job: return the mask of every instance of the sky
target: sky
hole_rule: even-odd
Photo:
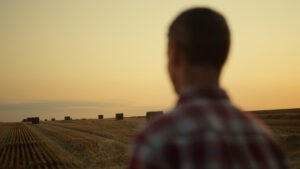
[[[221,85],[228,93],[232,101],[241,108],[245,110],[292,108],[300,107],[300,53],[299,49],[300,41],[300,0],[249,0],[245,1],[233,0],[166,0],[162,1],[154,0],[133,0],[127,1],[103,0],[0,0],[0,121],[18,121],[30,116],[38,116],[42,119],[47,118],[61,119],[67,115],[77,118],[96,118],[98,114],[102,114],[106,117],[113,117],[115,113],[122,112],[127,116],[144,115],[146,111],[162,110],[166,111],[172,108],[176,102],[177,98],[170,83],[166,68],[167,59],[166,54],[167,32],[169,24],[182,11],[191,7],[202,6],[210,7],[222,13],[226,17],[232,33],[232,43],[228,61],[222,74]]]

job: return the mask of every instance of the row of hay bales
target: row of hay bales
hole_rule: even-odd
[[[147,121],[148,121],[154,118],[163,114],[163,111],[149,111],[151,112],[146,112],[146,117]],[[38,117],[29,117],[25,119],[23,119],[23,122],[31,122],[33,124],[39,124],[40,122],[40,118]],[[116,113],[115,115],[115,119],[118,120],[123,120],[124,118],[124,114],[122,113]],[[69,116],[65,116],[64,119],[64,120],[69,121],[67,120],[71,120],[73,119]],[[102,114],[100,115],[98,115],[98,119],[104,119],[104,115]],[[55,118],[51,118],[51,121],[55,121]],[[46,118],[44,121],[48,121]]]
[[[155,118],[156,117],[161,116],[159,115],[163,115],[163,111],[149,111],[151,112],[146,112],[146,117],[147,121],[151,121],[150,120]],[[122,113],[119,113],[115,114],[115,119],[118,120],[123,120],[124,118],[124,114]],[[98,119],[102,119],[103,117],[103,115],[99,115],[98,118]]]

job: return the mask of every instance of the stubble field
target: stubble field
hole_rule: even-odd
[[[126,164],[128,156],[128,152],[131,141],[139,128],[147,123],[145,118],[126,118],[123,120],[105,119],[99,120],[94,119],[88,120],[52,121],[45,122],[35,125],[28,123],[0,123],[0,169],[89,169],[104,168],[111,169],[126,168]],[[286,152],[290,161],[290,165],[292,169],[300,168],[300,109],[294,109],[292,110],[284,110],[262,111],[253,112],[256,116],[268,125],[280,141]]]

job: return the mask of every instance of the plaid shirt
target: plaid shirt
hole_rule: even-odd
[[[231,104],[225,92],[221,89],[201,90],[194,88],[186,91],[182,94],[174,110],[151,121],[136,137],[132,149],[129,165],[129,169],[196,169],[200,168],[209,169],[276,169],[288,168],[285,157],[277,142],[273,138],[268,129],[260,123],[248,113],[243,112],[239,110]]]

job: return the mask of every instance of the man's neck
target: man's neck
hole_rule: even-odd
[[[206,68],[201,69],[197,68],[198,69],[191,69],[191,67],[188,71],[184,71],[181,76],[180,85],[180,93],[187,88],[191,87],[200,89],[204,89],[219,88],[219,81],[220,73],[214,69]]]

